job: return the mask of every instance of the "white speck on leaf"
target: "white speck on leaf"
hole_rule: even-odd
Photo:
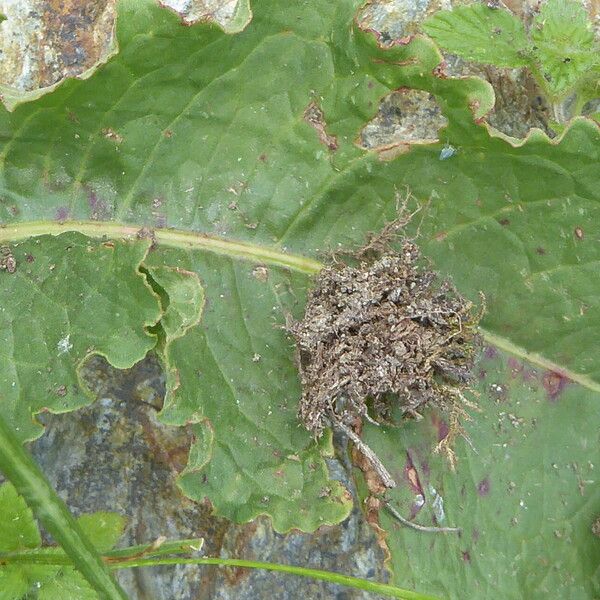
[[[443,498],[437,491],[433,486],[429,485],[429,493],[433,496],[432,507],[435,516],[438,523],[442,523],[445,519],[444,503]]]
[[[60,355],[64,354],[68,352],[73,348],[73,344],[70,341],[70,334],[66,334],[68,335],[66,336],[60,340],[57,344],[57,348],[59,355]]]
[[[457,149],[452,146],[448,144],[446,144],[442,149],[439,156],[439,160],[446,160],[450,158],[456,154],[457,153]]]

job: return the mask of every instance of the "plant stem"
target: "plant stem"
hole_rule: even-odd
[[[359,578],[322,570],[274,563],[236,559],[229,559],[200,557],[187,559],[174,558],[144,559],[128,562],[122,565],[115,564],[112,568],[125,568],[151,566],[186,564],[226,566],[250,568],[281,572],[311,578],[384,595],[405,600],[437,600],[435,597],[396,587],[392,585],[379,583]]]
[[[392,585],[379,583],[364,579],[327,571],[274,563],[236,559],[212,558],[208,557],[188,558],[166,557],[144,558],[134,557],[129,559],[124,556],[121,560],[110,560],[109,553],[114,556],[115,552],[120,552],[125,555],[131,555],[140,547],[134,547],[108,553],[105,556],[111,569],[119,569],[187,564],[238,567],[268,570],[306,577],[404,600],[437,600],[437,598],[397,587]],[[0,564],[30,563],[35,564],[58,565],[71,564],[68,557],[55,551],[49,552],[45,550],[0,554]],[[172,542],[174,548],[180,548],[184,545],[180,542]]]
[[[53,537],[62,547],[75,566],[103,600],[126,600],[127,596],[113,577],[109,569],[90,541],[85,535],[63,502],[53,489],[39,468],[17,438],[1,413],[0,416],[0,470],[8,478],[42,524]]]
[[[203,545],[203,539],[191,539],[185,540],[167,541],[158,547],[154,544],[144,544],[106,551],[102,555],[103,560],[109,564],[118,564],[125,565],[127,561],[143,558],[159,557],[171,554],[188,554],[193,551],[198,551]],[[0,565],[15,564],[72,565],[72,562],[60,547],[51,546],[14,552],[0,553]]]
[[[390,488],[394,488],[397,484],[379,458],[375,453],[351,428],[347,426],[341,421],[333,421],[333,427],[339,429],[353,442],[356,447],[370,463],[380,478],[385,487]]]
[[[403,517],[388,501],[384,501],[384,505],[393,517],[405,526],[421,532],[432,533],[461,533],[463,529],[455,527],[440,527],[424,526],[413,522]]]
[[[159,545],[154,544],[145,544],[119,549],[114,549],[103,553],[103,557],[108,562],[122,560],[129,560],[133,558],[144,558],[163,556],[170,554],[180,554],[184,553],[188,554],[195,551],[199,551],[202,547],[204,542],[203,538],[186,539],[171,541],[165,541]]]

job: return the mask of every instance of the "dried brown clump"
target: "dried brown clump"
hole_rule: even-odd
[[[354,428],[362,417],[374,422],[389,421],[400,412],[414,415],[429,402],[450,412],[451,434],[460,432],[459,414],[464,413],[462,406],[466,401],[462,393],[470,378],[477,340],[476,328],[479,318],[474,312],[472,303],[464,299],[448,281],[439,281],[437,275],[423,265],[418,247],[412,241],[403,241],[400,252],[391,251],[387,245],[373,242],[354,257],[355,267],[345,263],[334,264],[322,270],[309,297],[304,318],[289,327],[297,342],[300,374],[303,390],[298,416],[309,431],[318,436],[326,426],[344,430],[377,469],[384,482],[388,474],[369,448],[357,438]],[[394,487],[390,476],[387,486]],[[448,445],[449,457],[454,458]]]

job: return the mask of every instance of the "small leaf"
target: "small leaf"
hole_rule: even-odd
[[[123,533],[126,523],[126,518],[120,514],[108,512],[94,512],[96,513],[82,515],[77,520],[86,535],[98,550],[100,552],[104,552],[113,548]]]
[[[16,600],[33,597],[43,600],[97,600],[97,594],[75,568],[68,566],[45,565],[30,563],[16,563],[0,567],[0,600]],[[26,550],[33,550],[41,547],[41,538],[37,524],[30,509],[11,483],[5,483],[0,486],[0,552],[16,552]],[[78,521],[99,551],[103,552],[112,549],[122,534],[125,523],[124,517],[115,513],[98,512],[80,516]],[[55,548],[56,553],[65,555],[59,548]]]
[[[535,55],[544,79],[544,85],[553,97],[559,97],[569,92],[588,71],[600,63],[600,47],[595,43],[591,22],[585,9],[578,0],[549,0],[542,8],[534,20],[531,33],[535,46]]]
[[[0,552],[12,552],[38,548],[41,544],[41,538],[37,524],[30,509],[11,483],[7,482],[0,486]],[[0,600],[20,600],[31,588],[53,576],[58,572],[58,566],[24,565],[17,564],[0,567]]]
[[[13,485],[9,483],[5,483],[0,486],[0,552],[9,552],[38,547],[42,543],[38,528],[32,513],[25,501],[17,492]]]
[[[465,59],[498,66],[511,67],[527,66],[528,62],[527,56],[529,45],[522,22],[508,11],[501,9],[493,9],[481,4],[474,4],[467,6],[459,6],[450,11],[438,11],[423,23],[423,30],[447,51],[456,54]]]
[[[26,578],[21,567],[19,566],[10,566],[6,567],[0,568],[0,600],[19,600],[25,596],[30,589],[30,583]]]
[[[99,600],[98,595],[90,586],[80,573],[72,567],[65,567],[60,570],[58,574],[40,587],[37,596],[37,600]]]

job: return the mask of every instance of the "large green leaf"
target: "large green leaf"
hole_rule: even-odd
[[[308,529],[343,519],[350,507],[342,486],[328,481],[322,456],[331,450],[327,437],[319,448],[297,424],[295,413],[300,392],[291,347],[281,328],[288,314],[300,316],[310,278],[330,249],[357,244],[395,215],[397,191],[407,186],[421,200],[432,199],[421,226],[421,243],[439,271],[452,275],[460,290],[475,299],[481,289],[486,295],[485,336],[522,358],[579,382],[594,399],[600,387],[597,363],[600,311],[594,268],[599,259],[595,229],[598,220],[600,133],[588,120],[575,121],[557,144],[537,132],[516,148],[475,123],[494,103],[489,86],[480,80],[436,77],[441,56],[431,42],[421,38],[383,52],[372,37],[353,28],[354,0],[290,3],[256,0],[252,23],[234,38],[206,25],[184,28],[172,14],[146,2],[121,5],[119,27],[120,54],[87,82],[72,81],[38,102],[0,116],[2,148],[0,240],[10,243],[30,236],[76,230],[88,236],[119,239],[139,232],[155,242],[144,263],[165,311],[172,307],[171,325],[163,324],[165,346],[160,348],[170,385],[161,418],[172,424],[192,423],[197,438],[181,485],[194,498],[208,497],[218,513],[241,522],[263,513],[271,515],[277,530]],[[382,162],[376,152],[366,154],[353,143],[385,94],[399,87],[412,87],[433,93],[450,123],[441,136],[457,153],[440,161],[441,144],[416,148],[392,162]],[[184,313],[173,299],[191,281],[192,291],[203,285],[206,301],[203,316]],[[496,439],[483,425],[476,449],[488,460]],[[461,584],[440,570],[448,591],[458,595]],[[556,483],[541,475],[537,482],[550,495]],[[473,428],[492,414],[487,403]],[[568,461],[568,450],[557,448],[558,460]],[[435,474],[441,478],[447,467],[436,462]],[[38,243],[50,253],[52,237]],[[473,503],[477,490],[464,491]],[[130,278],[137,274],[137,266],[129,265]],[[398,468],[393,456],[388,466]]]
[[[275,270],[257,271],[252,264],[215,256],[198,258],[194,253],[177,250],[158,250],[146,260],[151,272],[161,264],[177,265],[181,271],[199,273],[207,292],[207,303],[202,326],[173,341],[166,352],[171,386],[162,415],[163,421],[176,425],[193,422],[196,441],[180,484],[188,496],[200,500],[207,495],[224,514],[239,522],[248,521],[263,513],[272,514],[275,529],[285,532],[301,523],[304,529],[313,530],[325,523],[337,522],[347,515],[351,503],[343,485],[329,480],[320,453],[332,454],[331,442],[327,437],[320,446],[313,445],[307,432],[298,427],[295,403],[287,400],[299,394],[296,371],[290,357],[290,344],[281,328],[283,311],[291,310],[301,301],[307,279]]]
[[[385,511],[380,512],[381,526],[389,532],[387,539],[392,555],[392,567],[397,580],[448,599],[477,598],[529,599],[549,597],[564,598],[596,598],[600,592],[600,541],[591,531],[599,512],[600,494],[595,473],[599,459],[597,394],[540,371],[489,347],[478,372],[482,412],[467,426],[470,443],[458,443],[459,469],[453,474],[445,467],[443,457],[431,451],[447,430],[447,422],[439,415],[430,414],[421,423],[409,423],[403,430],[367,427],[366,439],[390,465],[400,485],[390,495],[394,507],[404,516],[414,515],[415,522],[426,525],[450,525],[462,527],[461,535],[422,533],[400,525]]]

